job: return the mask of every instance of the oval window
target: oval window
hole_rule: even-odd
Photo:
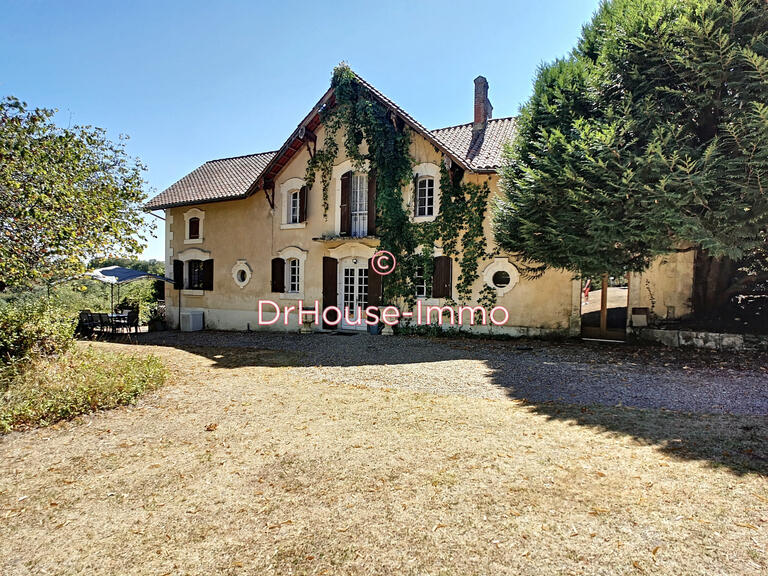
[[[237,278],[238,282],[243,283],[247,282],[247,275],[245,270],[242,269],[237,272]]]
[[[492,277],[492,281],[493,285],[497,288],[503,288],[509,285],[511,280],[510,275],[508,272],[502,270],[494,273]]]

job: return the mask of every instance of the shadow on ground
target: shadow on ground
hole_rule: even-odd
[[[385,373],[392,387],[423,391],[430,386],[429,364],[435,364],[433,380],[435,391],[451,379],[465,379],[468,383],[461,393],[484,397],[505,397],[526,403],[529,409],[545,417],[562,420],[610,434],[629,436],[641,443],[651,445],[670,457],[701,460],[713,466],[724,466],[736,473],[756,472],[768,475],[768,364],[765,353],[718,353],[710,351],[664,349],[652,346],[614,345],[582,342],[506,341],[475,339],[434,339],[415,337],[377,337],[357,335],[208,332],[191,333],[164,332],[117,337],[127,343],[173,347],[209,359],[214,367],[225,370],[253,366],[376,368],[377,374]],[[416,387],[408,368],[416,365],[428,365]],[[470,365],[470,373],[462,373],[460,367]],[[367,372],[355,376],[359,381],[367,377]]]

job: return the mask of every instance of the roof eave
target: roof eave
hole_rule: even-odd
[[[202,199],[167,203],[151,206],[144,204],[143,211],[148,212],[156,210],[161,210],[186,206],[198,205],[246,199],[247,195],[243,194],[239,194],[234,196],[229,196],[212,199]]]

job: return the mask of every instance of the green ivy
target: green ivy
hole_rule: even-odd
[[[461,171],[450,172],[443,163],[441,167],[441,207],[435,222],[413,223],[404,206],[403,190],[411,183],[414,160],[410,155],[410,131],[404,122],[372,97],[368,89],[361,85],[349,67],[340,64],[334,71],[332,82],[336,105],[320,113],[325,129],[323,145],[308,162],[305,179],[309,188],[313,186],[319,173],[322,187],[324,215],[327,219],[328,196],[333,166],[339,152],[338,131],[344,127],[344,149],[356,169],[362,169],[367,162],[376,179],[377,232],[381,248],[395,255],[399,264],[384,282],[384,299],[389,302],[402,301],[412,305],[416,299],[413,277],[417,267],[423,267],[429,293],[433,271],[433,248],[440,242],[445,255],[459,258],[461,270],[457,290],[460,300],[471,299],[472,285],[477,278],[478,262],[486,258],[487,245],[483,230],[489,192],[488,184],[479,185],[461,182]],[[363,139],[368,145],[367,153],[363,154],[360,149]]]

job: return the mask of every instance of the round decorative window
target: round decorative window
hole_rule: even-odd
[[[511,280],[510,275],[507,271],[499,270],[493,274],[492,279],[493,285],[497,288],[504,288],[509,285]]]
[[[498,296],[503,296],[517,285],[520,279],[520,275],[517,269],[507,258],[501,257],[495,257],[492,262],[487,265],[483,272],[483,278],[486,285],[495,289]]]
[[[234,281],[240,288],[244,288],[250,280],[252,275],[252,270],[245,260],[238,260],[232,269],[232,276]]]

